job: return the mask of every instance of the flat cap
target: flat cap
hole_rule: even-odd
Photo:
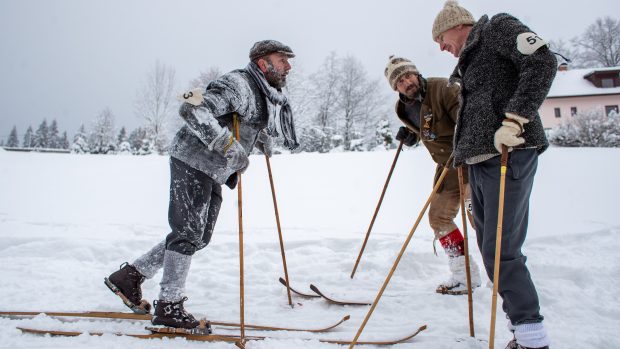
[[[289,46],[287,46],[278,41],[274,40],[263,40],[255,43],[250,50],[249,55],[250,60],[253,61],[263,56],[268,55],[272,53],[277,52],[285,54],[290,58],[295,57],[295,55]]]

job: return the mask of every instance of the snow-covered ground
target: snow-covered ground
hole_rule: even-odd
[[[136,258],[168,234],[167,215],[169,169],[167,157],[104,156],[5,152],[0,150],[0,310],[31,310],[72,311],[95,310],[127,311],[123,304],[103,285],[103,278],[123,264]],[[290,278],[294,287],[307,292],[311,282],[338,299],[373,301],[431,190],[434,166],[423,147],[402,153],[355,279],[349,277],[395,152],[277,155],[271,160],[281,218]],[[620,348],[620,302],[617,296],[620,285],[620,222],[618,177],[620,149],[574,149],[552,148],[542,155],[531,201],[530,228],[525,250],[554,348]],[[339,346],[317,342],[318,338],[352,339],[370,307],[331,306],[322,301],[294,297],[295,308],[287,306],[286,289],[277,282],[283,271],[265,161],[261,156],[252,156],[251,165],[243,178],[244,200],[246,323],[322,327],[350,313],[352,319],[328,334],[272,333],[277,338],[248,344],[248,348],[335,348]],[[477,340],[468,338],[467,297],[436,295],[435,286],[447,276],[447,257],[440,251],[439,256],[433,255],[433,236],[425,216],[363,334],[361,339],[381,339],[401,336],[426,323],[429,327],[410,342],[393,348],[487,348],[492,290],[485,284],[473,294]],[[223,321],[239,321],[239,285],[236,192],[225,189],[222,210],[211,244],[195,255],[187,285],[187,308],[195,314]],[[0,317],[0,348],[236,348],[233,344],[188,342],[184,340],[142,340],[110,335],[100,337],[54,338],[20,334],[16,326],[54,329],[144,333],[144,322],[79,320],[71,323],[41,316],[34,319],[12,320]],[[496,347],[502,348],[511,337],[501,310],[497,317]],[[159,274],[144,284],[145,298],[152,300],[158,295]],[[470,244],[474,260],[482,264],[471,227]]]

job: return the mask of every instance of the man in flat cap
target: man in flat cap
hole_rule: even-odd
[[[150,313],[150,305],[142,298],[141,285],[144,280],[153,277],[157,271],[163,268],[160,291],[152,320],[153,324],[187,329],[198,328],[199,322],[184,307],[184,289],[193,253],[207,246],[210,241],[222,201],[221,186],[225,184],[232,189],[237,185],[237,173],[245,171],[249,163],[248,156],[255,146],[265,154],[271,156],[272,137],[282,136],[286,147],[292,150],[298,147],[291,108],[282,90],[286,83],[286,78],[291,66],[287,60],[295,56],[291,48],[275,40],[263,40],[255,43],[249,52],[250,62],[245,68],[232,71],[209,84],[205,90],[195,89],[184,94],[179,113],[185,123],[177,133],[169,149],[171,176],[169,210],[168,217],[171,230],[164,240],[155,245],[152,249],[131,263],[124,263],[120,269],[105,279],[105,284],[122,298],[125,304],[137,313]],[[235,138],[235,128],[239,129],[240,140]]]
[[[405,146],[412,146],[422,142],[437,165],[433,185],[435,185],[453,150],[454,129],[459,107],[459,86],[449,86],[446,78],[431,77],[424,78],[413,62],[406,58],[390,56],[384,73],[392,89],[398,92],[399,98],[396,104],[396,114],[405,126],[401,126],[396,136]],[[455,295],[468,294],[464,248],[464,237],[454,221],[460,207],[460,191],[457,169],[451,168],[430,204],[429,213],[429,224],[448,257],[448,263],[451,274],[448,279],[440,283],[436,290],[437,293]],[[471,280],[472,288],[480,286],[480,276],[477,264],[471,258]],[[465,203],[469,202],[470,193],[468,184],[465,189]],[[464,180],[467,184],[467,172],[464,170]]]

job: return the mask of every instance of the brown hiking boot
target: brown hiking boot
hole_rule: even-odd
[[[104,282],[108,288],[122,299],[125,305],[131,309],[134,313],[141,314],[147,314],[150,312],[151,306],[147,301],[142,299],[141,285],[146,278],[132,266],[126,262],[121,265],[119,270],[113,273],[109,277],[104,278]]]

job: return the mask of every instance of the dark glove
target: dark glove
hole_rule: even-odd
[[[416,134],[408,129],[407,127],[403,126],[401,126],[398,131],[396,137],[397,140],[402,141],[404,145],[408,146],[412,146],[416,144],[418,142],[418,138]]]

